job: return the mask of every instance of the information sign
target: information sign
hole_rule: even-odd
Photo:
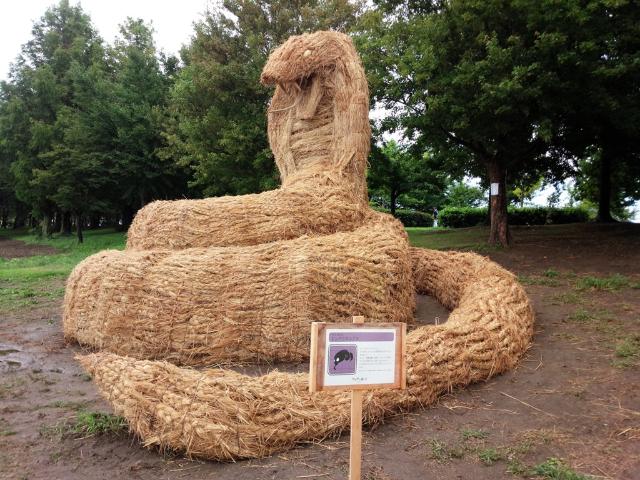
[[[406,382],[404,365],[406,324],[400,323],[361,324],[357,323],[339,324],[312,323],[311,341],[310,391],[345,389],[352,390],[359,389],[364,390],[380,388],[404,388]]]

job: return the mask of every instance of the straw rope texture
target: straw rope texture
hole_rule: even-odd
[[[308,356],[310,321],[344,321],[353,315],[364,315],[367,321],[413,321],[416,292],[431,295],[452,311],[443,325],[413,327],[407,337],[408,390],[379,390],[365,394],[364,414],[367,424],[378,422],[386,415],[432,403],[439,394],[512,368],[527,349],[532,333],[534,315],[528,298],[514,276],[491,261],[474,254],[412,249],[399,221],[368,209],[365,170],[369,147],[368,94],[363,68],[348,36],[330,31],[292,37],[272,53],[263,71],[261,82],[277,86],[269,110],[269,141],[283,181],[281,189],[256,195],[152,203],[139,213],[130,230],[126,250],[100,252],[78,265],[68,280],[64,304],[64,336],[101,351],[77,357],[118,414],[123,415],[145,444],[182,451],[189,455],[218,460],[260,457],[340,433],[349,425],[349,395],[345,392],[308,393],[307,375],[273,371],[257,378],[223,368],[194,369],[190,367],[235,362],[297,361]]]
[[[300,361],[308,356],[309,328],[312,321],[349,322],[354,311],[360,312],[371,321],[412,321],[415,303],[408,243],[401,223],[386,215],[371,211],[370,220],[364,226],[349,232],[268,243],[249,247],[218,247],[147,251],[105,251],[90,257],[77,266],[67,283],[64,331],[66,336],[83,344],[138,358],[161,358],[182,365],[207,365],[231,362]]]
[[[173,248],[251,245],[315,234],[328,234],[352,229],[362,223],[369,210],[365,176],[366,164],[370,146],[369,97],[367,81],[357,53],[349,37],[336,32],[318,32],[310,35],[294,36],[271,54],[260,79],[266,85],[277,85],[268,112],[268,129],[269,141],[282,181],[281,189],[260,194],[191,200],[153,202],[140,210],[129,230],[127,248],[134,249]]]
[[[180,450],[192,456],[220,460],[260,457],[290,448],[297,444],[321,440],[340,433],[349,426],[350,398],[347,392],[331,392],[309,393],[307,374],[293,374],[274,371],[260,377],[252,377],[223,369],[199,371],[177,367],[167,362],[137,360],[104,352],[80,357],[81,363],[93,377],[100,390],[118,414],[127,418],[132,429],[149,445]],[[408,390],[380,390],[364,394],[363,414],[366,423],[371,424],[392,413],[432,403],[438,395],[469,383],[485,379],[513,367],[528,346],[532,331],[533,313],[525,293],[510,273],[478,255],[415,249],[412,254],[418,291],[435,296],[454,308],[444,325],[418,327],[407,335]]]

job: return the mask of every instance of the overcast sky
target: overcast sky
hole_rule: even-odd
[[[188,44],[193,31],[193,22],[198,20],[211,2],[207,0],[181,0],[175,1],[155,0],[71,0],[71,4],[81,4],[84,11],[89,14],[94,25],[104,40],[111,43],[118,32],[118,27],[127,17],[142,18],[147,22],[151,21],[155,30],[155,39],[158,47],[168,53],[177,53],[183,44]],[[39,20],[49,6],[57,4],[55,0],[15,0],[3,3],[3,13],[0,17],[0,79],[7,79],[10,63],[14,61],[20,50],[21,46],[31,38],[31,29],[34,21]]]

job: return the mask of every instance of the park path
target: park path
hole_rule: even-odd
[[[57,248],[43,245],[36,245],[28,244],[22,241],[0,237],[0,258],[8,259],[15,258],[29,257],[29,256],[54,254],[58,252]]]

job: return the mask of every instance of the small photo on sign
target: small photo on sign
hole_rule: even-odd
[[[327,373],[330,375],[350,375],[356,373],[357,353],[357,345],[330,345],[328,358]]]

